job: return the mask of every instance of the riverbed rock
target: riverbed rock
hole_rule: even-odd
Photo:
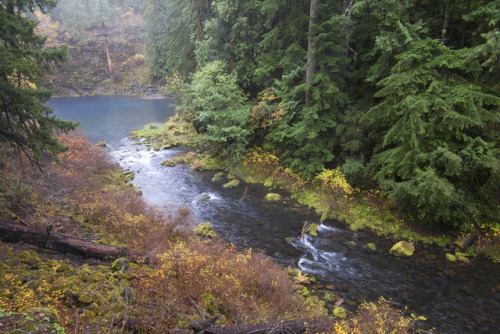
[[[235,188],[239,186],[240,185],[240,181],[238,179],[234,179],[229,182],[223,185],[224,188]]]
[[[347,313],[343,307],[335,307],[333,311],[333,315],[337,318],[341,319],[345,319],[347,317]]]
[[[451,262],[456,262],[457,260],[456,256],[452,254],[448,254],[450,253],[446,254],[446,259]]]
[[[268,193],[265,197],[266,200],[276,202],[280,201],[282,199],[281,195],[280,195],[276,193]]]
[[[100,142],[96,144],[96,147],[103,148],[105,148],[107,146],[106,142],[102,141],[104,142]]]
[[[377,249],[376,245],[373,243],[369,243],[363,246],[363,247],[368,250],[371,251],[376,251]]]
[[[310,224],[308,228],[307,228],[305,232],[310,235],[316,237],[318,234],[318,228],[317,224],[313,223],[311,224]]]
[[[218,237],[216,233],[213,230],[212,226],[210,222],[205,222],[200,224],[195,228],[193,230],[194,233],[202,237],[203,238],[216,238]]]
[[[267,179],[265,180],[263,185],[268,188],[271,188],[273,185],[273,180],[271,179]]]
[[[464,263],[468,263],[471,261],[468,258],[462,255],[457,255],[459,256],[456,256],[458,261]]]
[[[347,242],[347,245],[355,247],[357,246],[357,243],[355,241],[351,240],[352,241]]]
[[[212,182],[216,182],[222,180],[223,176],[224,178],[224,174],[223,172],[220,172],[216,173],[212,179]]]
[[[392,255],[400,257],[409,257],[413,255],[414,251],[414,245],[408,242],[404,241],[399,241],[401,242],[396,243],[389,251]]]

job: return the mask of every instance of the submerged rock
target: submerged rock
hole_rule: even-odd
[[[276,193],[268,193],[265,197],[265,199],[269,201],[273,201],[276,202],[281,200],[282,199],[281,195],[280,195]]]
[[[377,249],[376,245],[373,243],[369,243],[363,246],[363,247],[368,250],[371,251],[376,251]]]
[[[414,245],[408,242],[405,241],[401,241],[397,243],[390,249],[390,254],[400,257],[409,257],[413,255],[414,251]]]

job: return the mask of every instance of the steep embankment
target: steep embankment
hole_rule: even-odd
[[[49,36],[49,44],[60,46],[67,46],[70,59],[66,62],[54,73],[48,76],[50,86],[54,91],[54,96],[83,96],[106,95],[136,95],[155,96],[157,92],[157,87],[151,83],[147,76],[147,70],[144,60],[144,43],[141,37],[142,31],[142,18],[141,14],[130,9],[126,11],[118,11],[111,19],[97,27],[95,26],[85,30],[77,31],[67,28],[63,25],[56,25]]]

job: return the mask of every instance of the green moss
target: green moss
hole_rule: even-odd
[[[271,188],[273,185],[273,180],[270,178],[265,180],[263,185],[268,188]]]
[[[307,228],[305,232],[310,235],[316,237],[318,234],[318,228],[317,224],[313,223],[307,227]]]
[[[282,198],[281,195],[280,195],[276,193],[268,193],[265,197],[265,199],[269,201],[276,202],[281,201]]]
[[[343,307],[335,307],[333,311],[333,315],[337,318],[341,319],[345,319],[347,317],[347,313]]]
[[[446,259],[451,262],[456,262],[457,260],[456,256],[448,253],[446,255]]]
[[[357,244],[355,241],[350,241],[348,242],[347,243],[347,244],[354,247],[358,245]]]
[[[401,241],[393,245],[393,246],[390,250],[390,254],[400,257],[409,257],[413,255],[414,249],[414,245],[405,241]]]
[[[219,172],[217,173],[216,173],[212,179],[212,182],[217,182],[223,179],[224,175],[224,173],[223,172]]]
[[[114,272],[121,272],[125,271],[128,267],[129,265],[129,261],[125,258],[117,258],[119,259],[115,260],[111,266],[111,271]]]
[[[240,181],[237,179],[233,179],[233,180],[223,185],[224,188],[235,188],[239,186],[240,185]]]
[[[212,226],[210,222],[200,223],[195,229],[194,227],[193,231],[194,233],[202,237],[203,238],[216,238],[218,237],[216,233],[213,230]]]
[[[106,142],[100,142],[96,144],[96,147],[103,148],[107,147],[107,146]]]
[[[376,251],[377,249],[376,245],[373,243],[369,243],[365,245],[362,247],[370,251]]]

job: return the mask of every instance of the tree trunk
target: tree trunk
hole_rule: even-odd
[[[333,323],[332,319],[325,318],[323,319],[317,319],[295,320],[288,321],[277,323],[269,323],[249,324],[236,326],[218,327],[214,326],[204,330],[204,333],[209,334],[242,334],[246,333],[259,334],[280,334],[303,333],[308,332],[313,333],[318,332],[322,332],[326,333]]]
[[[110,56],[108,44],[107,40],[105,40],[105,48],[107,60],[108,70],[110,74],[111,79],[114,83],[114,76],[112,66],[111,58]]]
[[[315,9],[316,5],[321,1],[319,0],[310,0],[310,18],[309,23],[308,46],[308,56],[307,60],[306,79],[306,83],[311,83],[313,76],[315,72],[315,66],[314,61],[315,63],[313,52],[314,54],[313,37],[312,28],[315,23],[317,16],[316,10]],[[310,97],[310,93],[309,88],[306,93],[306,105],[308,104]]]
[[[130,252],[128,248],[110,246],[98,244],[88,241],[74,238],[55,233],[51,233],[50,229],[45,230],[37,228],[4,221],[0,221],[0,240],[8,242],[24,242],[36,245],[41,248],[45,248],[64,253],[70,253],[84,256],[92,258],[103,259],[115,258],[123,256],[129,256]]]

